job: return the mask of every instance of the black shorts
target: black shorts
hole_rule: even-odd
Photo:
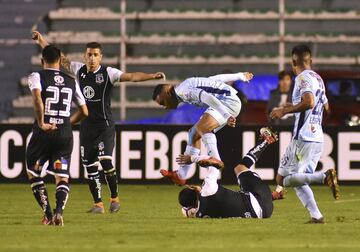
[[[252,172],[253,171],[245,171],[247,172],[242,172],[238,177],[238,178],[240,182],[240,189],[245,192],[249,192],[253,194],[258,201],[262,209],[263,214],[263,218],[267,218],[271,217],[273,210],[273,206],[271,190],[267,184],[259,178],[257,174]]]
[[[45,132],[39,129],[34,129],[29,143],[26,149],[26,153],[27,171],[36,177],[40,177],[44,164],[48,161],[49,163],[47,167],[46,172],[52,175],[57,175],[61,177],[69,177],[69,171],[72,149],[73,151],[73,138],[72,131],[71,127],[63,127],[65,128],[60,128],[52,132]]]
[[[112,157],[115,141],[115,125],[105,126],[100,127],[95,125],[87,124],[80,127],[80,145],[81,155],[82,161],[84,166],[90,166],[99,161],[99,157],[102,157],[111,159]]]

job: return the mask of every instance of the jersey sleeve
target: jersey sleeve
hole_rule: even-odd
[[[218,185],[217,181],[219,177],[220,172],[217,168],[213,167],[209,167],[208,169],[208,173],[203,182],[202,188],[201,193],[200,191],[201,196],[205,197],[210,196],[216,193],[218,189]]]
[[[82,67],[86,64],[84,64],[80,62],[71,61],[70,64],[70,69],[71,73],[73,73],[74,75],[78,75],[77,74],[81,67]]]
[[[226,83],[227,82],[238,81],[236,80],[246,81],[246,77],[244,73],[238,72],[240,73],[226,74],[221,74],[213,76],[207,77],[210,79],[215,80],[219,80]]]
[[[192,103],[196,103],[200,102],[200,95],[202,90],[198,88],[192,87],[189,84],[188,86],[189,79],[186,80],[178,85],[175,89],[175,91],[178,97],[184,102],[192,104]]]
[[[76,81],[75,88],[75,92],[74,99],[75,103],[79,106],[85,105],[86,103],[85,99],[81,91],[80,86]]]
[[[115,68],[109,67],[107,67],[107,72],[111,82],[113,84],[117,82],[120,82],[121,76],[124,73],[120,70]]]
[[[313,91],[312,87],[312,83],[310,78],[309,77],[304,75],[300,75],[298,81],[298,87],[300,92],[300,96],[302,96],[304,93],[311,92]]]
[[[28,82],[29,88],[32,92],[33,90],[34,89],[39,89],[41,92],[42,88],[40,78],[40,74],[36,72],[34,72],[30,74],[28,78]]]

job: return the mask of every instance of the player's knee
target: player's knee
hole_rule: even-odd
[[[27,173],[28,180],[30,180],[34,178],[34,175],[27,171],[26,173]]]
[[[112,159],[103,159],[101,160],[100,161],[101,165],[103,168],[105,175],[110,176],[116,174],[116,170],[113,165],[112,163]]]
[[[56,175],[55,177],[55,181],[56,185],[58,185],[64,183],[68,184],[69,182],[69,181],[68,177],[65,177]]]
[[[241,174],[242,172],[250,170],[245,166],[246,165],[241,164],[237,165],[234,169],[234,172],[236,175],[237,176]]]
[[[196,127],[195,126],[191,128],[188,133],[188,144],[191,145],[194,143],[196,143],[200,138],[201,140],[201,136],[197,131]]]

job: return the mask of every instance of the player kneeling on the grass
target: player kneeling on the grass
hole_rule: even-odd
[[[42,209],[44,213],[42,224],[47,225],[53,224],[62,226],[64,224],[62,215],[69,195],[69,170],[71,155],[73,147],[73,138],[71,124],[74,124],[86,117],[88,113],[84,98],[80,90],[79,86],[73,78],[60,71],[60,50],[54,46],[50,45],[43,48],[42,55],[43,70],[41,71],[32,73],[29,77],[28,82],[32,94],[36,119],[33,128],[31,138],[26,150],[27,173],[30,181],[32,190],[36,200]],[[46,187],[42,178],[41,173],[43,166],[47,161],[50,161],[46,172],[55,176],[56,188],[56,206],[53,214],[49,201]],[[70,118],[71,103],[74,99],[80,109]]]
[[[202,140],[207,150],[208,155],[220,160],[215,133],[227,125],[235,128],[236,118],[240,112],[241,108],[241,102],[237,95],[237,91],[226,83],[232,81],[240,80],[249,82],[253,77],[253,73],[246,72],[245,73],[223,74],[212,76],[207,78],[203,77],[197,77],[189,78],[176,86],[168,84],[161,84],[155,87],[153,94],[153,99],[160,105],[167,109],[175,109],[181,103],[188,103],[196,106],[208,108],[200,119],[189,131],[187,146],[185,151],[185,155],[200,155],[200,140]],[[184,164],[176,171],[161,170],[161,174],[169,179],[178,185],[183,185],[187,182],[185,179],[190,168],[189,165]]]
[[[215,218],[226,218],[230,217],[253,218],[270,218],[273,211],[273,205],[271,191],[268,185],[261,180],[257,174],[249,170],[261,156],[262,152],[266,149],[268,145],[277,141],[277,136],[269,128],[262,128],[260,132],[262,140],[244,156],[240,164],[235,167],[234,171],[240,186],[240,191],[234,191],[226,188],[218,184],[217,181],[220,172],[219,168],[224,166],[221,161],[209,156],[199,156],[195,155],[191,156],[186,155],[182,155],[177,158],[177,161],[180,165],[185,164],[190,164],[194,162],[203,167],[208,167],[208,173],[203,183],[202,187],[194,186],[188,186],[179,193],[179,202],[182,207],[182,213],[187,217],[206,218],[204,217]]]

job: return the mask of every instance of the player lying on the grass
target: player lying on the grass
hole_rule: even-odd
[[[236,122],[236,118],[240,112],[241,108],[241,102],[237,95],[237,91],[225,83],[238,80],[249,81],[253,78],[253,73],[245,72],[246,73],[223,74],[212,76],[207,78],[199,77],[188,78],[176,86],[168,84],[161,84],[155,87],[153,94],[153,100],[166,109],[175,109],[181,103],[187,103],[202,107],[208,107],[199,121],[189,130],[187,146],[184,154],[192,156],[200,154],[200,140],[202,140],[207,150],[208,155],[220,160],[215,133],[226,125],[235,127]],[[185,178],[191,165],[184,164],[176,171],[161,170],[162,175],[170,179],[177,185],[184,185],[186,182]]]
[[[41,71],[32,73],[29,77],[28,82],[33,98],[33,103],[36,119],[33,128],[31,138],[26,150],[27,173],[34,196],[44,213],[42,224],[47,225],[63,225],[63,213],[69,194],[69,169],[73,144],[73,139],[71,123],[76,123],[87,116],[88,112],[85,100],[80,90],[79,86],[73,78],[60,71],[60,50],[54,46],[50,45],[43,48],[42,55],[43,70]],[[55,196],[56,200],[56,206],[53,214],[49,201],[46,187],[40,174],[46,161],[50,161],[46,172],[55,176],[56,190]],[[79,105],[79,110],[70,117],[71,102],[74,101]]]
[[[181,165],[190,164],[194,162],[203,167],[208,167],[208,173],[203,183],[202,187],[196,186],[188,186],[179,192],[179,202],[182,207],[182,213],[187,217],[206,218],[204,217],[217,218],[239,217],[244,218],[270,218],[273,211],[273,205],[271,191],[268,185],[261,180],[257,174],[249,170],[257,161],[267,146],[277,141],[277,135],[268,128],[261,128],[260,133],[261,141],[244,156],[240,164],[235,167],[234,171],[240,186],[240,191],[234,191],[226,188],[218,184],[217,181],[220,173],[220,169],[224,167],[223,162],[215,158],[208,156],[190,155],[181,155],[177,158],[177,162]]]
[[[291,63],[293,71],[296,76],[292,99],[292,104],[288,104],[284,107],[273,109],[270,115],[271,119],[278,119],[290,113],[295,113],[296,118],[294,127],[293,138],[284,155],[281,161],[276,179],[278,184],[277,188],[273,193],[273,199],[279,199],[283,198],[283,186],[288,187],[293,187],[302,204],[308,209],[311,217],[310,223],[324,223],[324,218],[319,210],[315,200],[314,195],[309,185],[314,183],[321,184],[327,184],[331,189],[335,199],[339,199],[339,188],[337,182],[336,173],[334,169],[327,170],[326,172],[315,172],[319,160],[323,150],[323,141],[322,118],[324,109],[329,110],[328,100],[325,93],[325,87],[322,78],[315,72],[311,68],[312,59],[310,49],[304,45],[300,45],[293,48],[292,53],[292,59]]]
[[[85,63],[70,61],[66,56],[62,54],[61,63],[63,67],[77,78],[82,92],[85,97],[87,105],[89,109],[89,116],[80,124],[80,142],[82,163],[87,172],[89,188],[94,201],[94,206],[87,212],[92,213],[105,213],[104,206],[102,201],[100,175],[98,169],[100,163],[104,171],[105,178],[110,190],[110,205],[109,210],[111,214],[119,211],[120,205],[118,195],[118,187],[116,169],[113,164],[112,156],[114,147],[115,132],[115,128],[111,110],[111,98],[113,86],[120,82],[129,81],[137,82],[142,81],[165,78],[164,73],[145,73],[139,72],[129,73],[123,72],[118,69],[101,65],[102,55],[102,48],[100,44],[96,42],[87,43],[84,53],[84,59]],[[33,37],[41,47],[45,47],[48,43],[38,31],[33,31]]]

